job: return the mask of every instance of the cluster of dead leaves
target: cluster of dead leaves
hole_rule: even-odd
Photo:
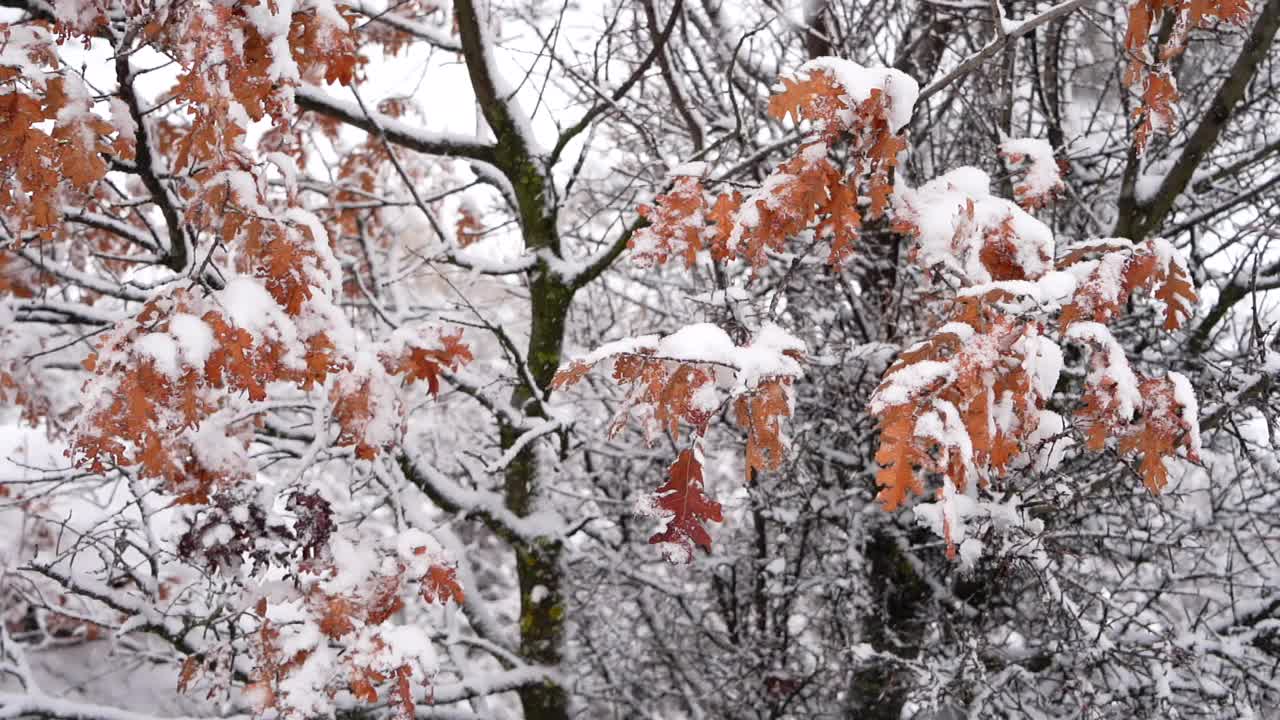
[[[347,372],[332,390],[333,416],[340,430],[336,444],[345,447],[354,447],[357,458],[369,460],[374,458],[397,437],[379,437],[378,422],[389,415],[397,418],[402,413],[398,398],[389,386],[388,379],[398,377],[402,385],[423,381],[433,398],[438,396],[443,369],[456,370],[474,359],[469,347],[462,342],[463,332],[459,330],[451,334],[441,332],[434,340],[438,345],[408,344],[393,352],[385,350],[377,354],[381,367]]]
[[[208,467],[201,463],[188,433],[224,406],[230,394],[243,393],[253,402],[265,401],[270,383],[287,382],[306,392],[324,384],[332,373],[351,371],[352,361],[339,355],[325,331],[303,339],[301,348],[293,348],[274,336],[256,336],[183,289],[171,295],[149,302],[135,319],[104,335],[83,365],[94,374],[85,384],[87,398],[105,386],[111,388],[100,404],[89,408],[77,424],[69,453],[78,465],[100,473],[110,466],[136,466],[141,477],[162,479],[166,491],[177,495],[179,504],[206,504],[215,490],[244,481],[244,468]],[[433,396],[438,393],[441,368],[457,368],[473,359],[460,331],[439,336],[440,346],[407,344],[394,355],[383,355],[384,380],[398,376],[403,384],[425,380]],[[177,374],[161,369],[155,358],[137,349],[151,335],[172,335],[174,318],[182,314],[185,322],[201,322],[212,337],[211,349],[202,363],[190,363],[183,353],[176,353]],[[371,410],[369,403],[370,383],[365,383],[346,393],[334,392],[334,416],[343,432],[337,439],[338,446],[356,446],[358,457],[373,458],[379,448],[365,444],[362,432],[352,431]],[[225,432],[247,447],[252,435],[251,425],[225,426]],[[305,362],[300,365],[286,361],[286,356],[301,349]]]
[[[714,370],[694,363],[675,362],[656,356],[652,348],[641,348],[636,352],[622,353],[611,357],[613,367],[612,378],[618,384],[629,388],[624,407],[616,415],[609,431],[610,437],[614,437],[625,428],[629,419],[638,415],[647,419],[641,424],[647,441],[652,442],[660,431],[677,437],[682,422],[699,434],[705,430],[714,411],[694,402],[694,395],[705,386],[714,387]],[[553,387],[558,389],[573,385],[582,379],[597,363],[574,361],[558,372],[553,380]],[[634,412],[635,408],[643,408],[642,412]]]
[[[1249,20],[1250,12],[1248,0],[1135,0],[1129,9],[1129,21],[1124,43],[1131,59],[1124,78],[1126,85],[1140,92],[1141,102],[1132,115],[1139,122],[1135,135],[1137,153],[1143,153],[1152,135],[1157,132],[1167,132],[1174,125],[1174,107],[1178,94],[1169,63],[1185,50],[1189,33],[1208,24],[1211,20],[1243,26]],[[1171,13],[1176,17],[1173,32],[1151,52],[1150,47],[1153,31],[1160,24],[1166,13]]]
[[[244,8],[266,4],[272,15],[282,11],[273,0],[249,0],[230,4],[201,5],[177,3],[160,21],[147,24],[144,38],[180,61],[184,71],[169,94],[189,115],[189,125],[180,129],[174,171],[193,169],[198,180],[200,172],[217,172],[234,166],[243,170],[246,160],[238,145],[246,130],[239,118],[242,113],[255,122],[269,116],[281,124],[289,124],[295,111],[284,88],[299,81],[281,77],[272,69],[283,61],[273,56],[282,46],[263,36]],[[346,27],[339,27],[313,10],[299,10],[290,14],[287,42],[291,61],[297,64],[302,81],[350,84],[364,60],[357,52],[351,28],[353,16],[345,14]]]
[[[406,584],[416,584],[418,595],[427,603],[463,603],[464,595],[452,567],[432,563],[425,575],[415,578],[407,576],[405,563],[398,563],[396,574],[375,576],[351,593],[331,594],[313,584],[306,598],[306,606],[327,641],[351,642],[360,631],[383,625],[405,607],[401,594]],[[381,699],[389,702],[397,718],[413,719],[416,704],[410,682],[415,667],[394,654],[382,636],[375,633],[367,641],[368,651],[346,653],[338,672],[323,689],[331,698],[341,689],[347,689],[357,700],[374,705]],[[255,675],[246,692],[256,698],[259,712],[272,709],[287,715],[291,712],[290,697],[282,685],[289,675],[299,670],[311,652],[303,649],[292,657],[282,657],[279,645],[280,630],[267,618],[264,600],[257,608],[260,619],[258,650]],[[426,548],[417,548],[416,555],[426,554]],[[429,678],[423,677],[423,684],[429,684]]]
[[[1094,322],[1105,325],[1114,320],[1136,291],[1143,290],[1165,304],[1165,330],[1178,330],[1190,315],[1197,297],[1190,275],[1166,240],[1154,239],[1135,245],[1122,240],[1094,245],[1069,253],[1058,262],[1059,269],[1085,262],[1097,263],[1058,317],[1063,333],[1077,322]],[[1090,361],[1093,367],[1077,417],[1082,423],[1088,449],[1101,452],[1109,438],[1118,438],[1120,453],[1143,455],[1139,471],[1151,493],[1159,492],[1168,482],[1164,460],[1182,450],[1188,458],[1196,459],[1196,451],[1191,441],[1191,428],[1181,415],[1184,409],[1176,400],[1170,378],[1140,378],[1138,390],[1142,399],[1135,419],[1118,412],[1117,387],[1101,367],[1110,361],[1107,348],[1096,348]]]
[[[1086,382],[1081,405],[1075,416],[1081,427],[1089,450],[1099,452],[1105,449],[1109,439],[1117,439],[1117,451],[1124,456],[1141,456],[1138,472],[1149,491],[1156,495],[1167,485],[1168,471],[1164,460],[1177,457],[1180,452],[1191,461],[1198,461],[1194,427],[1183,417],[1186,409],[1178,399],[1172,375],[1162,378],[1136,376],[1139,401],[1131,416],[1124,412],[1118,395],[1124,390],[1132,392],[1133,388],[1119,388],[1117,381],[1106,373],[1106,366],[1111,360],[1107,348],[1095,347],[1090,360],[1091,372]]]
[[[725,212],[718,213],[716,218],[708,217],[708,202],[701,180],[691,176],[676,177],[671,190],[657,197],[654,205],[640,205],[638,214],[650,224],[636,231],[629,242],[633,260],[642,265],[663,265],[675,254],[684,258],[686,267],[692,268],[700,251],[709,246],[717,262],[727,257],[729,217],[741,201],[739,193],[719,195],[716,200],[716,206]],[[714,222],[706,239],[707,221]]]
[[[792,408],[788,388],[792,381],[787,376],[760,383],[754,392],[737,396],[734,401],[734,408],[737,421],[747,431],[745,472],[747,482],[751,482],[756,472],[777,470],[784,463],[785,447],[782,425],[783,420],[791,416]]]
[[[126,322],[100,338],[93,353],[86,358],[83,366],[93,374],[85,384],[86,399],[102,398],[95,406],[87,407],[77,426],[68,453],[79,467],[102,473],[109,467],[136,466],[143,477],[159,478],[181,504],[206,504],[214,490],[246,479],[224,467],[204,467],[184,430],[192,429],[219,408],[208,392],[209,388],[242,390],[257,399],[266,398],[260,374],[272,367],[270,359],[254,352],[250,333],[235,328],[213,310],[200,317],[217,338],[218,346],[201,368],[184,362],[175,375],[162,370],[154,357],[132,351],[143,337],[152,333],[168,334],[171,316],[195,309],[196,302],[183,290],[171,298],[149,302],[133,321]],[[225,427],[225,432],[247,445],[246,428]]]
[[[1197,296],[1188,271],[1176,258],[1176,251],[1163,239],[1152,239],[1136,245],[1124,240],[1094,245],[1069,253],[1058,262],[1058,269],[1066,269],[1078,263],[1092,260],[1098,263],[1086,280],[1080,284],[1070,303],[1064,307],[1059,317],[1060,326],[1065,331],[1074,321],[1085,320],[1107,324],[1115,318],[1134,293],[1140,290],[1150,293],[1165,305],[1165,330],[1177,330],[1191,314]]]
[[[308,224],[279,219],[264,193],[255,185],[253,197],[245,198],[232,188],[230,178],[204,185],[200,193],[200,201],[188,209],[187,218],[193,227],[206,227],[216,230],[223,245],[238,248],[236,270],[260,280],[276,302],[290,317],[302,315],[304,304],[311,299],[317,289],[323,290],[330,280],[318,240],[332,246],[328,238],[316,238]]]
[[[639,419],[646,438],[651,444],[660,432],[678,441],[682,427],[689,428],[692,446],[682,451],[670,468],[668,478],[654,496],[656,511],[668,519],[666,528],[649,539],[651,544],[670,543],[690,551],[694,545],[710,552],[710,540],[703,523],[722,521],[720,505],[704,494],[700,444],[711,420],[731,400],[735,417],[747,436],[745,466],[749,483],[757,472],[777,470],[785,458],[785,444],[781,422],[791,415],[790,376],[763,377],[753,388],[742,390],[721,401],[716,390],[717,364],[656,356],[654,348],[641,348],[588,362],[574,360],[558,372],[553,381],[553,388],[563,388],[579,382],[597,363],[612,362],[614,382],[629,389],[624,405],[616,414],[609,431],[611,437],[624,430],[629,421]]]
[[[465,597],[452,566],[429,562],[425,574],[414,577],[404,562],[397,562],[391,574],[376,574],[350,592],[328,592],[315,579],[333,575],[338,571],[330,557],[324,563],[310,562],[308,570],[312,577],[304,591],[302,609],[321,634],[320,642],[351,643],[360,638],[359,648],[344,653],[335,666],[322,667],[323,674],[311,674],[312,679],[324,686],[306,689],[321,692],[332,698],[344,689],[361,702],[375,704],[381,700],[391,703],[396,718],[413,718],[416,704],[411,684],[416,667],[396,652],[378,631],[405,606],[403,595],[410,590],[428,604],[463,604]],[[288,680],[303,670],[315,651],[304,647],[291,654],[284,653],[285,636],[291,632],[289,626],[270,619],[265,597],[253,609],[259,626],[248,643],[255,666],[245,693],[253,700],[259,713],[273,711],[287,717],[309,708],[310,698],[291,699]],[[226,663],[231,643],[186,658],[179,672],[177,691],[188,692],[199,682],[210,685],[210,697],[226,684],[226,677],[233,669]],[[427,547],[415,548],[414,556],[426,556]],[[429,684],[430,677],[423,677],[423,685]]]
[[[267,200],[262,166],[244,145],[246,121],[276,120],[263,142],[300,159],[303,147],[285,127],[297,119],[288,86],[302,82],[351,84],[362,62],[350,12],[341,9],[346,24],[272,0],[207,3],[153,2],[95,3],[52,34],[41,22],[0,27],[8,58],[16,49],[26,56],[22,65],[0,65],[0,201],[15,235],[54,237],[70,199],[83,211],[93,210],[93,196],[113,161],[135,161],[134,130],[109,124],[99,96],[85,91],[75,73],[58,65],[55,43],[100,37],[118,14],[112,36],[129,38],[136,44],[117,49],[120,56],[133,55],[145,44],[176,61],[177,81],[147,120],[151,152],[166,152],[167,159],[148,168],[163,176],[164,192],[187,211],[175,233],[190,243],[188,261],[208,263],[220,245],[232,249],[240,271],[260,283],[287,322],[310,329],[303,335],[242,327],[207,294],[178,289],[146,302],[135,316],[104,333],[84,365],[91,375],[84,388],[88,403],[76,425],[70,452],[79,467],[102,473],[119,466],[158,483],[178,504],[201,505],[178,552],[217,573],[245,560],[276,562],[261,550],[279,540],[290,554],[290,572],[323,573],[333,523],[326,504],[306,493],[292,495],[289,508],[300,518],[294,529],[268,523],[264,515],[232,505],[252,479],[246,453],[258,423],[251,404],[265,401],[275,382],[310,392],[352,369],[310,307],[316,295],[334,290],[316,278],[336,267],[309,223],[292,220],[296,191],[290,187],[287,207]],[[402,590],[413,586],[426,603],[464,601],[454,570],[437,562],[414,574],[403,561],[397,574],[380,577],[351,593],[331,596],[314,589],[305,599],[327,643],[350,641],[357,630],[382,626],[403,607]],[[420,382],[435,396],[443,372],[473,359],[458,333],[439,335],[439,342],[403,343],[378,358],[381,378],[393,387]],[[408,685],[415,670],[406,664],[378,665],[382,641],[375,635],[364,665],[351,664],[350,675],[330,691],[345,689],[365,702],[390,701],[400,717],[414,717],[414,697]],[[253,689],[264,706],[287,714],[290,703],[280,683],[307,662],[306,651],[285,657],[279,641],[286,628],[270,623],[261,604]],[[288,15],[287,47],[300,72],[299,80],[279,75],[280,43],[249,18],[254,7]],[[359,414],[360,394],[331,397],[344,442],[365,458],[369,450],[342,422]],[[215,670],[228,677],[235,669],[230,656],[190,658],[181,671],[179,689],[186,690],[198,675]],[[7,271],[11,253],[0,253],[0,294],[29,297],[34,290],[24,277]],[[245,199],[217,179],[232,171],[251,175],[258,196]],[[19,377],[0,370],[0,398],[30,405]],[[237,394],[250,400],[250,414],[232,416]],[[178,323],[208,338],[193,345]],[[96,221],[131,224],[107,211]],[[96,242],[70,253],[109,250]],[[126,90],[118,90],[113,113],[119,112]]]
[[[688,427],[694,436],[704,435],[711,419],[725,406],[715,390],[717,365],[695,360],[683,360],[657,356],[651,348],[641,348],[633,352],[623,352],[591,362],[573,361],[560,370],[553,380],[553,387],[559,389],[578,383],[597,363],[612,362],[612,381],[629,389],[623,407],[617,412],[609,431],[611,438],[625,429],[629,421],[639,420],[647,441],[652,443],[661,432],[678,439],[681,427]],[[793,381],[789,377],[776,376],[761,379],[753,388],[736,393],[731,398],[735,415],[748,434],[748,470],[773,470],[780,466],[783,454],[780,420],[791,413],[790,397],[787,389]]]
[[[438,396],[439,392],[441,374],[444,368],[455,370],[472,361],[473,357],[468,346],[460,342],[463,333],[459,330],[454,335],[441,335],[442,347],[409,346],[398,354],[379,353],[379,357],[386,372],[392,376],[399,377],[404,385],[419,381],[425,381],[428,387],[428,391],[433,398]],[[335,413],[345,430],[348,426],[342,422],[342,413],[335,409]],[[357,446],[357,457],[371,457],[361,453]]]
[[[887,371],[872,399],[872,409],[882,429],[875,461],[882,466],[875,480],[881,489],[877,498],[887,511],[897,509],[910,494],[925,495],[925,487],[919,472],[932,472],[948,476],[961,493],[972,481],[984,488],[992,476],[1002,476],[1028,437],[1039,427],[1039,413],[1047,399],[1039,394],[1027,369],[1027,355],[1040,330],[1036,324],[1011,318],[989,303],[975,300],[963,303],[955,321],[973,330],[969,336],[947,326],[922,343],[900,354]],[[923,417],[945,432],[920,432]],[[967,437],[968,447],[953,440]]]
[[[0,95],[0,206],[17,215],[19,233],[33,232],[50,239],[61,217],[58,205],[63,189],[83,193],[106,175],[108,167],[104,156],[114,153],[127,158],[131,153],[133,137],[118,136],[112,141],[115,128],[90,110],[91,102],[80,78],[69,75],[53,75],[40,85],[23,77],[17,67],[0,65],[0,87],[10,84],[11,90]],[[34,43],[25,47],[25,53],[32,64],[42,64],[57,72],[58,64],[51,47]]]
[[[1047,398],[1027,370],[1034,363],[1027,340],[1041,335],[1044,323],[1035,319],[1020,319],[1007,313],[1001,304],[1015,300],[1009,291],[997,288],[959,298],[952,321],[928,340],[900,354],[873,397],[871,409],[880,422],[878,497],[888,511],[899,507],[910,494],[926,494],[921,472],[947,477],[961,493],[975,477],[982,487],[993,477],[1004,475],[1013,459],[1028,451],[1028,441],[1037,430]],[[1119,396],[1135,388],[1120,388],[1113,364],[1129,365],[1113,339],[1099,345],[1098,331],[1078,336],[1095,347],[1089,361],[1091,369],[1076,417],[1090,450],[1102,451],[1113,438],[1121,455],[1142,455],[1138,470],[1146,486],[1155,494],[1167,484],[1165,460],[1180,453],[1195,461],[1194,431],[1176,394],[1172,377],[1137,379],[1140,402],[1128,411]],[[1062,307],[1058,320],[1063,338],[1075,323],[1109,323],[1138,289],[1149,292],[1165,304],[1165,329],[1176,330],[1188,317],[1196,297],[1188,273],[1167,241],[1155,239],[1136,245],[1124,240],[1093,243],[1065,255],[1056,266],[1061,270],[1092,261],[1069,303]],[[1024,279],[1021,275],[997,272],[1002,262],[988,267],[997,280]],[[945,440],[962,437],[969,447]],[[929,416],[930,430],[920,426]]]
[[[672,256],[681,256],[691,268],[701,250],[707,249],[716,263],[742,258],[756,271],[766,263],[769,252],[784,252],[788,241],[810,227],[829,244],[828,263],[837,270],[849,258],[864,218],[858,201],[863,190],[869,198],[868,217],[883,215],[893,191],[892,172],[900,152],[907,146],[904,138],[889,129],[889,94],[874,88],[866,100],[850,108],[847,93],[827,71],[813,71],[804,79],[783,78],[784,90],[770,99],[769,112],[776,119],[814,120],[815,135],[773,171],[758,190],[745,197],[736,190],[710,197],[699,178],[682,176],[675,179],[672,189],[638,211],[650,223],[633,234],[629,245],[639,263],[663,264]],[[827,157],[829,150],[839,142],[848,144],[851,170],[842,174]]]
[[[787,240],[810,228],[831,241],[828,262],[837,269],[847,260],[862,222],[860,195],[865,191],[869,216],[884,213],[893,191],[891,174],[906,141],[889,130],[887,94],[877,90],[855,109],[848,106],[844,91],[830,74],[816,71],[804,79],[785,78],[768,111],[776,118],[811,121],[816,134],[748,196],[733,192],[710,196],[699,177],[676,177],[671,190],[639,210],[648,224],[633,235],[630,245],[638,261],[658,265],[680,256],[690,268],[705,249],[716,263],[742,258],[755,270],[764,265],[770,252],[784,252]],[[959,298],[953,324],[901,355],[888,370],[872,404],[880,425],[878,499],[891,511],[912,495],[925,495],[925,475],[944,475],[959,493],[1005,474],[1035,436],[1052,389],[1031,373],[1037,351],[1062,353],[1044,334],[1044,322],[1002,309],[1000,302],[1013,299],[1005,289]],[[1136,290],[1147,290],[1166,305],[1165,328],[1177,329],[1190,314],[1195,295],[1190,276],[1167,243],[1156,240],[1141,244],[1095,245],[1062,258],[1059,271],[1103,253],[1059,316],[1060,333],[1078,321],[1108,323]],[[1079,417],[1095,451],[1115,437],[1123,454],[1142,454],[1141,474],[1153,493],[1166,484],[1165,459],[1181,451],[1194,459],[1195,452],[1171,380],[1142,380],[1145,399],[1132,417],[1118,417],[1105,384],[1088,383]],[[641,350],[615,362],[614,380],[632,388],[623,418],[637,415],[629,410],[636,402],[651,408],[642,418],[672,432],[682,421],[702,430],[709,416],[688,399],[712,378],[688,365],[674,365]],[[1042,248],[1032,268],[1011,215],[975,233],[976,209],[971,199],[956,221],[955,252],[973,253],[994,282],[1036,281],[1052,268],[1051,248]],[[704,495],[697,444],[677,457],[659,497],[659,509],[672,514],[667,529],[653,540],[710,548],[704,523],[719,520],[720,507]],[[747,472],[776,468],[781,464],[780,420],[791,413],[783,379],[734,400],[739,422],[748,429]],[[1193,28],[1210,18],[1240,23],[1247,12],[1240,0],[1140,0],[1133,8],[1127,45],[1135,56],[1132,83],[1154,19],[1167,10],[1184,13]],[[1153,127],[1171,116],[1175,94],[1168,76],[1149,72],[1137,143],[1143,149]],[[1044,207],[1062,185],[1019,186],[1016,199],[1025,209]],[[851,147],[852,172],[841,174],[826,156],[832,145],[846,139]],[[557,387],[577,382],[591,366],[577,362],[557,375]],[[909,217],[899,217],[893,229],[909,235],[922,233]],[[1007,159],[1016,164],[1029,158],[1012,153]],[[1165,47],[1161,63],[1177,52]],[[613,433],[625,423],[615,419]]]
[[[340,354],[321,320],[343,323],[324,303],[312,303],[318,294],[329,297],[341,281],[329,238],[302,214],[291,191],[283,204],[273,200],[250,170],[228,170],[203,180],[194,191],[185,218],[189,238],[206,229],[224,246],[235,249],[236,270],[257,280],[283,315],[290,331],[254,334],[236,324],[217,307],[183,292],[148,304],[136,318],[105,337],[86,365],[95,374],[91,384],[114,384],[116,395],[80,423],[73,449],[80,463],[96,470],[112,465],[140,465],[143,476],[165,479],[165,485],[185,502],[204,503],[216,487],[237,482],[235,476],[190,468],[192,453],[184,451],[184,433],[224,405],[225,395],[244,392],[252,402],[265,401],[270,383],[289,383],[306,392],[323,385],[333,373],[351,374],[354,362]],[[341,430],[336,443],[356,448],[357,457],[371,459],[389,440],[370,442],[365,438],[374,414],[399,412],[388,375],[400,376],[403,383],[425,380],[434,396],[438,391],[440,367],[456,367],[472,359],[458,334],[439,338],[443,344],[401,347],[396,357],[383,357],[386,372],[333,387],[334,416]],[[146,355],[133,350],[143,335],[168,332],[172,314],[191,313],[213,334],[213,350],[200,366],[183,365],[179,378],[164,375]],[[302,326],[311,333],[294,341],[289,338]],[[303,363],[289,361],[300,353]]]

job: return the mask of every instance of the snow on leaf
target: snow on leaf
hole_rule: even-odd
[[[1016,204],[990,194],[990,176],[977,168],[961,166],[917,188],[898,188],[893,199],[896,230],[910,235],[918,242],[911,256],[924,270],[943,269],[955,274],[966,284],[977,285],[1003,280],[1036,280],[1053,268],[1054,240],[1051,230]]]
[[[429,603],[437,602],[444,604],[451,600],[460,606],[465,600],[463,589],[457,580],[455,568],[437,564],[432,564],[422,579],[422,595],[424,600]]]
[[[899,405],[882,414],[879,419],[880,425],[880,444],[874,459],[881,467],[876,476],[876,483],[881,489],[876,498],[887,512],[898,508],[905,501],[908,491],[917,495],[924,495],[924,486],[916,476],[913,466],[921,461],[921,455],[914,445],[915,423],[911,408],[905,405]]]
[[[1014,197],[1023,208],[1029,210],[1046,206],[1066,188],[1060,176],[1063,166],[1054,156],[1053,148],[1046,140],[1035,138],[1006,139],[1000,146],[1000,154],[1011,166],[1025,165],[1020,177],[1014,186]]]
[[[1139,471],[1147,488],[1154,494],[1158,494],[1168,483],[1167,459],[1175,456],[1180,449],[1190,460],[1198,460],[1198,426],[1194,419],[1195,399],[1187,383],[1178,381],[1176,372],[1165,378],[1144,378],[1139,388],[1142,399],[1141,420],[1122,437],[1119,446],[1123,453],[1140,453],[1142,457]]]
[[[770,99],[769,111],[774,117],[813,121],[815,129],[792,157],[779,164],[753,193],[743,196],[736,192],[723,193],[710,202],[697,176],[681,174],[667,193],[659,196],[655,206],[642,206],[638,213],[651,224],[636,231],[628,243],[636,259],[643,264],[661,264],[680,253],[691,268],[701,250],[708,247],[715,262],[744,258],[756,272],[766,264],[769,253],[785,253],[788,241],[810,229],[829,241],[828,262],[836,271],[848,260],[863,223],[860,192],[869,197],[868,217],[877,218],[888,208],[894,189],[891,173],[907,143],[897,132],[909,118],[919,89],[913,80],[896,70],[864,67],[843,59],[820,58],[801,67],[797,77],[782,77],[780,90]],[[837,145],[847,142],[852,171],[844,176],[827,157]]]
[[[472,207],[464,205],[458,209],[458,217],[454,227],[456,241],[459,247],[468,247],[481,237],[484,229]]]
[[[779,78],[783,88],[770,97],[768,108],[769,115],[780,120],[790,115],[797,124],[802,120],[809,120],[828,125],[837,132],[841,129],[839,120],[842,112],[848,110],[844,87],[837,83],[831,73],[824,71],[812,71],[805,79]]]
[[[1021,456],[1039,425],[1040,414],[1056,382],[1061,362],[1058,346],[1041,334],[1038,324],[1018,321],[995,305],[965,301],[956,319],[938,329],[930,339],[901,353],[871,397],[870,409],[880,422],[880,445],[877,452],[879,499],[887,509],[897,508],[910,493],[926,494],[921,472],[941,475],[945,486],[962,493],[988,487],[992,475],[1002,475],[1013,460]],[[947,531],[948,524],[938,524],[939,533]]]
[[[1070,303],[1064,307],[1059,319],[1060,326],[1065,330],[1079,319],[1106,324],[1115,318],[1134,292],[1143,290],[1151,293],[1166,306],[1164,328],[1170,330],[1178,329],[1192,313],[1196,297],[1189,273],[1181,256],[1168,241],[1157,238],[1135,245],[1123,241],[1106,241],[1090,243],[1067,254],[1057,266],[1081,277]],[[1100,251],[1102,255],[1095,260],[1084,259]]]
[[[650,224],[637,230],[627,242],[634,260],[642,266],[665,264],[672,255],[684,257],[686,267],[694,267],[698,252],[703,248],[702,235],[705,224],[706,201],[700,179],[690,176],[680,176],[675,179],[674,186],[667,194],[658,196],[654,205],[640,206],[638,213]]]
[[[474,359],[470,349],[462,340],[463,332],[460,328],[452,333],[429,329],[416,338],[398,332],[379,355],[383,365],[389,374],[402,376],[404,385],[424,379],[433,398],[439,395],[441,369],[457,370]]]
[[[1094,348],[1089,360],[1090,370],[1085,383],[1084,406],[1077,414],[1084,424],[1089,450],[1100,451],[1105,447],[1108,438],[1119,434],[1128,424],[1142,401],[1137,378],[1131,368],[1123,349],[1104,325],[1093,322],[1076,322],[1065,332],[1066,338],[1087,343]]]

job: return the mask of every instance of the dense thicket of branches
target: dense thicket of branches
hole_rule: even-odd
[[[376,716],[460,718],[675,717],[1268,717],[1280,703],[1280,338],[1275,290],[1280,288],[1280,0],[675,1],[35,0],[0,2],[0,717]]]

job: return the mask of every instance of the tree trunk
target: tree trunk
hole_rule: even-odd
[[[518,539],[513,542],[521,600],[519,627],[521,656],[528,662],[557,669],[562,662],[566,615],[562,590],[563,578],[560,565],[563,548],[559,538],[539,537],[526,542]],[[531,329],[526,361],[530,374],[540,390],[547,388],[560,362],[565,323],[573,292],[548,269],[541,268],[531,284]],[[515,515],[527,517],[535,508],[539,476],[534,444],[529,443],[508,466],[505,477],[506,505]],[[562,720],[568,718],[568,692],[563,686],[548,681],[537,685],[525,686],[518,691],[526,720]],[[512,405],[531,417],[542,416],[526,384],[518,384],[512,394]],[[507,425],[501,429],[501,444],[504,450],[513,447],[521,432]]]
[[[870,564],[869,576],[874,580],[876,606],[880,609],[874,620],[868,623],[867,640],[876,651],[911,658],[918,652],[923,629],[919,620],[921,607],[929,599],[930,591],[901,551],[890,532],[884,529],[875,532],[866,549],[866,556]],[[856,673],[852,695],[859,717],[869,720],[899,720],[911,684],[898,681],[898,672],[910,673],[891,663],[882,662]]]
[[[496,140],[494,163],[510,182],[527,253],[561,254],[555,206],[549,200],[549,172],[524,135],[520,107],[497,87],[489,61],[485,25],[474,0],[458,0],[455,6],[458,30],[470,80],[482,113]],[[563,550],[561,538],[545,535],[534,537],[511,536],[521,596],[519,627],[521,658],[555,673],[562,665],[566,615],[562,590],[563,578],[560,565]],[[526,417],[544,417],[540,402],[545,395],[560,362],[567,315],[574,291],[542,260],[529,272],[530,304],[530,337],[523,363],[530,377],[519,377],[511,398],[512,407]],[[518,517],[526,517],[536,510],[540,474],[533,442],[517,453],[504,472],[505,506]],[[526,720],[568,720],[568,691],[556,681],[549,680],[517,690]],[[515,447],[523,430],[503,423],[500,429],[500,444],[504,451]]]

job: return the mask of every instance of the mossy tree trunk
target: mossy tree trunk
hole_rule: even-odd
[[[566,618],[561,567],[563,549],[561,538],[546,536],[513,540],[521,598],[519,627],[521,656],[529,662],[549,667],[558,667],[562,661]],[[546,268],[539,268],[530,282],[531,323],[530,338],[525,360],[530,375],[540,391],[547,389],[560,361],[566,319],[574,291]],[[529,443],[517,454],[505,471],[505,495],[507,508],[521,518],[534,511],[540,478],[534,444]],[[562,685],[546,682],[520,689],[519,693],[526,720],[554,720],[568,717],[568,693]],[[512,396],[512,407],[524,410],[526,416],[537,417],[543,414],[527,384],[517,384]],[[507,425],[501,428],[501,447],[508,451],[518,440],[521,432]]]
[[[550,197],[550,175],[546,159],[536,154],[523,130],[527,125],[513,99],[501,93],[491,73],[484,22],[472,0],[458,0],[455,6],[459,35],[472,86],[495,141],[495,166],[509,180],[527,253],[541,258],[528,274],[530,327],[528,345],[522,361],[529,377],[518,379],[511,397],[511,406],[527,418],[545,417],[541,404],[560,363],[567,317],[575,288],[553,271],[545,258],[562,254],[555,207]],[[520,655],[526,662],[555,671],[562,666],[566,623],[561,562],[563,551],[562,538],[551,534],[531,536],[524,534],[511,536],[521,597],[519,623]],[[527,517],[536,510],[541,478],[535,445],[529,442],[514,456],[504,471],[505,506],[517,517]],[[569,699],[565,686],[549,680],[517,689],[526,720],[567,720]],[[504,422],[500,427],[500,443],[504,452],[517,446],[522,430]]]

